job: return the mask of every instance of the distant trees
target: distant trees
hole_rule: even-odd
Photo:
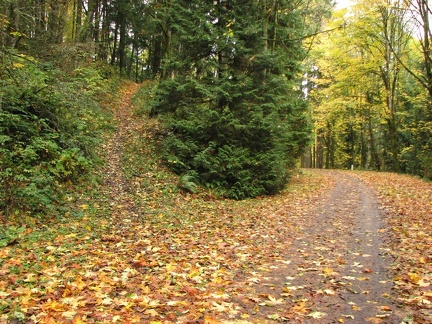
[[[312,110],[312,115],[315,122],[315,145],[312,152],[312,164],[318,167],[341,167],[348,168],[353,164],[356,168],[401,171],[431,177],[432,164],[430,135],[432,131],[430,120],[431,104],[429,87],[430,61],[430,28],[428,24],[429,10],[426,1],[406,1],[388,0],[376,1],[362,0],[352,10],[352,15],[338,12],[329,24],[330,28],[341,25],[346,27],[331,34],[323,34],[319,39],[319,45],[314,49],[310,63],[309,82],[309,99],[315,103]]]
[[[350,15],[339,11],[330,20],[331,0],[294,1],[290,0],[216,0],[212,1],[158,0],[0,0],[0,49],[3,67],[7,67],[13,55],[21,60],[37,57],[47,61],[73,76],[80,75],[94,83],[94,71],[76,68],[102,62],[96,78],[103,78],[117,72],[138,81],[151,77],[159,82],[150,114],[164,118],[168,128],[164,154],[167,162],[176,172],[190,176],[227,196],[239,198],[274,192],[282,188],[288,176],[287,167],[293,166],[298,156],[309,140],[309,121],[314,121],[314,140],[303,160],[303,166],[376,169],[408,172],[432,178],[432,70],[430,14],[431,9],[427,0],[359,0]],[[326,21],[329,32],[322,33]]]

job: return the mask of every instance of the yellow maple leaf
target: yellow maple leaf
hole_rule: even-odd
[[[323,273],[326,275],[330,275],[335,274],[334,270],[331,268],[325,267],[327,268],[323,269]]]
[[[207,314],[204,318],[204,324],[220,324],[221,322],[212,317],[208,315]]]
[[[60,303],[54,300],[54,301],[50,299],[40,307],[45,311],[46,310],[50,310],[58,312],[64,312],[68,310],[69,306],[62,303]]]
[[[79,291],[82,291],[87,285],[82,279],[82,277],[78,276],[76,277],[75,278],[75,282],[70,284],[72,285],[71,286],[78,288]]]
[[[82,319],[82,317],[75,317],[72,321],[73,324],[85,324],[85,323]]]
[[[72,320],[76,314],[76,311],[68,310],[70,311],[65,311],[62,313],[62,317],[66,318],[67,319]]]
[[[416,284],[422,279],[421,276],[416,273],[408,273],[409,278],[411,282]]]

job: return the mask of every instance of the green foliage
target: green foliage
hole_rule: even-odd
[[[18,239],[21,233],[24,232],[25,228],[18,228],[14,226],[8,226],[6,227],[0,227],[0,248],[3,247],[7,246],[16,242],[17,242]]]
[[[154,81],[147,81],[141,84],[133,98],[134,114],[140,116],[147,115],[151,114],[151,107],[150,103],[154,100],[155,93],[158,83]]]
[[[95,93],[83,91],[89,87],[102,90],[96,70],[91,72],[92,77],[81,81],[77,79],[69,79],[59,71],[42,65],[16,53],[2,56],[2,67],[1,77],[3,85],[1,96],[0,117],[0,209],[7,215],[34,214],[45,215],[58,209],[62,190],[70,184],[78,182],[92,167],[97,159],[94,150],[101,127],[107,123],[107,116],[102,115],[98,105],[91,96]]]
[[[162,115],[167,127],[166,138],[164,145],[164,157],[170,168],[179,174],[191,174],[203,185],[222,196],[239,199],[274,193],[282,189],[289,177],[289,171],[308,139],[308,128],[305,117],[305,104],[298,89],[300,73],[299,63],[304,53],[299,40],[290,40],[290,47],[282,44],[291,37],[298,39],[302,31],[302,21],[290,1],[282,1],[285,14],[281,15],[263,3],[223,2],[180,1],[172,10],[173,48],[180,48],[167,58],[165,67],[172,77],[162,80],[155,94],[150,115]]]
[[[290,146],[297,147],[298,143],[293,136],[289,124],[281,123],[276,114],[264,116],[260,113],[249,112],[242,116],[238,116],[226,109],[220,112],[201,107],[185,112],[183,116],[178,112],[175,117],[169,120],[168,128],[171,135],[166,139],[164,148],[165,159],[172,170],[180,174],[194,174],[196,179],[220,195],[232,198],[239,199],[274,193],[282,189],[288,179],[288,168],[294,165],[297,154]]]
[[[185,174],[180,177],[177,184],[177,187],[180,189],[194,194],[198,192],[198,185],[197,185],[195,177],[193,175]]]
[[[314,142],[312,166],[331,168],[350,168],[352,164],[356,168],[403,172],[430,178],[432,166],[431,155],[431,101],[430,92],[423,87],[429,82],[421,82],[425,68],[421,42],[406,30],[405,18],[401,13],[406,12],[387,5],[359,2],[358,6],[352,7],[351,19],[347,21],[344,12],[336,12],[326,27],[332,29],[336,28],[332,33],[321,34],[311,53],[308,92],[308,98],[311,102],[311,116],[314,120],[316,138]],[[349,22],[343,29],[338,29],[344,22]]]

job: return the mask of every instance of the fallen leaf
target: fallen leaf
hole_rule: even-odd
[[[223,323],[219,321],[212,317],[208,315],[207,314],[204,318],[204,324],[218,324]]]
[[[382,311],[386,311],[391,312],[392,310],[392,308],[388,306],[381,306],[378,308]]]
[[[77,313],[76,311],[70,310],[68,311],[66,311],[62,312],[62,317],[66,318],[66,319],[70,320],[74,319],[74,318]]]
[[[316,319],[320,319],[327,315],[327,314],[322,312],[316,311],[310,313],[306,316]]]

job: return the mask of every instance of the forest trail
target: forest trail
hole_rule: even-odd
[[[256,295],[279,299],[287,295],[294,297],[291,302],[284,301],[276,316],[271,314],[275,309],[265,307],[249,315],[251,321],[261,322],[263,318],[285,319],[300,322],[314,323],[369,322],[400,323],[404,314],[397,314],[397,307],[391,300],[392,281],[390,271],[391,257],[384,243],[382,212],[374,193],[365,183],[345,172],[316,170],[312,172],[325,177],[328,186],[325,194],[315,201],[309,201],[309,214],[302,213],[290,216],[298,218],[290,220],[299,225],[296,237],[287,238],[286,249],[283,254],[287,261],[288,266],[269,272],[263,281],[264,285],[258,284],[248,290],[255,290]],[[125,177],[122,158],[126,138],[138,129],[143,129],[143,123],[133,116],[131,99],[139,86],[131,84],[122,91],[123,100],[114,115],[119,127],[105,148],[109,163],[104,173],[106,176],[105,195],[112,198],[111,205],[118,209],[115,213],[117,221],[122,224],[122,233],[127,233],[132,219],[138,217],[142,212],[135,202],[133,190],[136,190]],[[243,284],[249,286],[250,281]]]
[[[137,215],[137,210],[135,206],[134,200],[131,196],[131,186],[129,182],[125,177],[123,156],[124,148],[126,144],[125,140],[137,126],[139,122],[133,115],[132,108],[132,98],[138,89],[139,85],[135,83],[129,83],[121,89],[119,106],[114,109],[114,121],[117,125],[117,129],[109,139],[107,143],[102,146],[106,160],[106,165],[102,173],[104,176],[105,181],[102,187],[103,193],[105,197],[109,197],[111,201],[109,204],[121,211],[118,213],[112,213],[123,220],[124,225],[128,224],[128,220],[131,215]]]
[[[292,245],[288,245],[284,254],[290,261],[287,267],[269,273],[270,288],[265,293],[272,293],[277,286],[285,288],[281,290],[295,296],[292,302],[284,306],[285,309],[303,309],[310,315],[304,319],[300,319],[288,311],[283,317],[302,323],[401,323],[407,314],[398,311],[399,307],[391,298],[393,285],[391,267],[393,260],[386,241],[382,208],[379,204],[375,192],[362,181],[346,172],[318,170],[312,172],[323,174],[331,179],[327,192],[317,201],[307,215],[296,220],[301,228]]]
[[[332,184],[324,195],[312,203],[308,215],[296,215],[301,218],[294,221],[299,225],[298,234],[291,243],[287,242],[283,255],[287,258],[289,266],[269,272],[263,281],[266,285],[253,287],[257,295],[278,298],[287,293],[295,298],[290,302],[286,303],[275,318],[314,323],[367,322],[400,323],[401,317],[396,313],[397,308],[390,299],[392,284],[390,270],[391,258],[384,243],[385,235],[381,233],[382,221],[382,214],[374,192],[358,179],[344,172],[332,171],[314,171],[328,178],[328,183]],[[128,233],[127,227],[132,223],[130,219],[139,216],[141,212],[135,203],[133,188],[124,175],[123,151],[126,144],[125,139],[138,129],[142,128],[138,119],[133,116],[131,99],[139,86],[131,84],[122,91],[123,100],[115,114],[118,129],[105,147],[109,163],[104,173],[106,176],[105,195],[112,198],[111,205],[118,210],[113,214],[122,228],[122,233]],[[271,318],[274,308],[263,308],[249,318],[258,321],[264,317]],[[303,312],[309,315],[306,321],[298,316]],[[275,294],[279,288],[281,295]],[[295,308],[299,312],[290,312]]]

